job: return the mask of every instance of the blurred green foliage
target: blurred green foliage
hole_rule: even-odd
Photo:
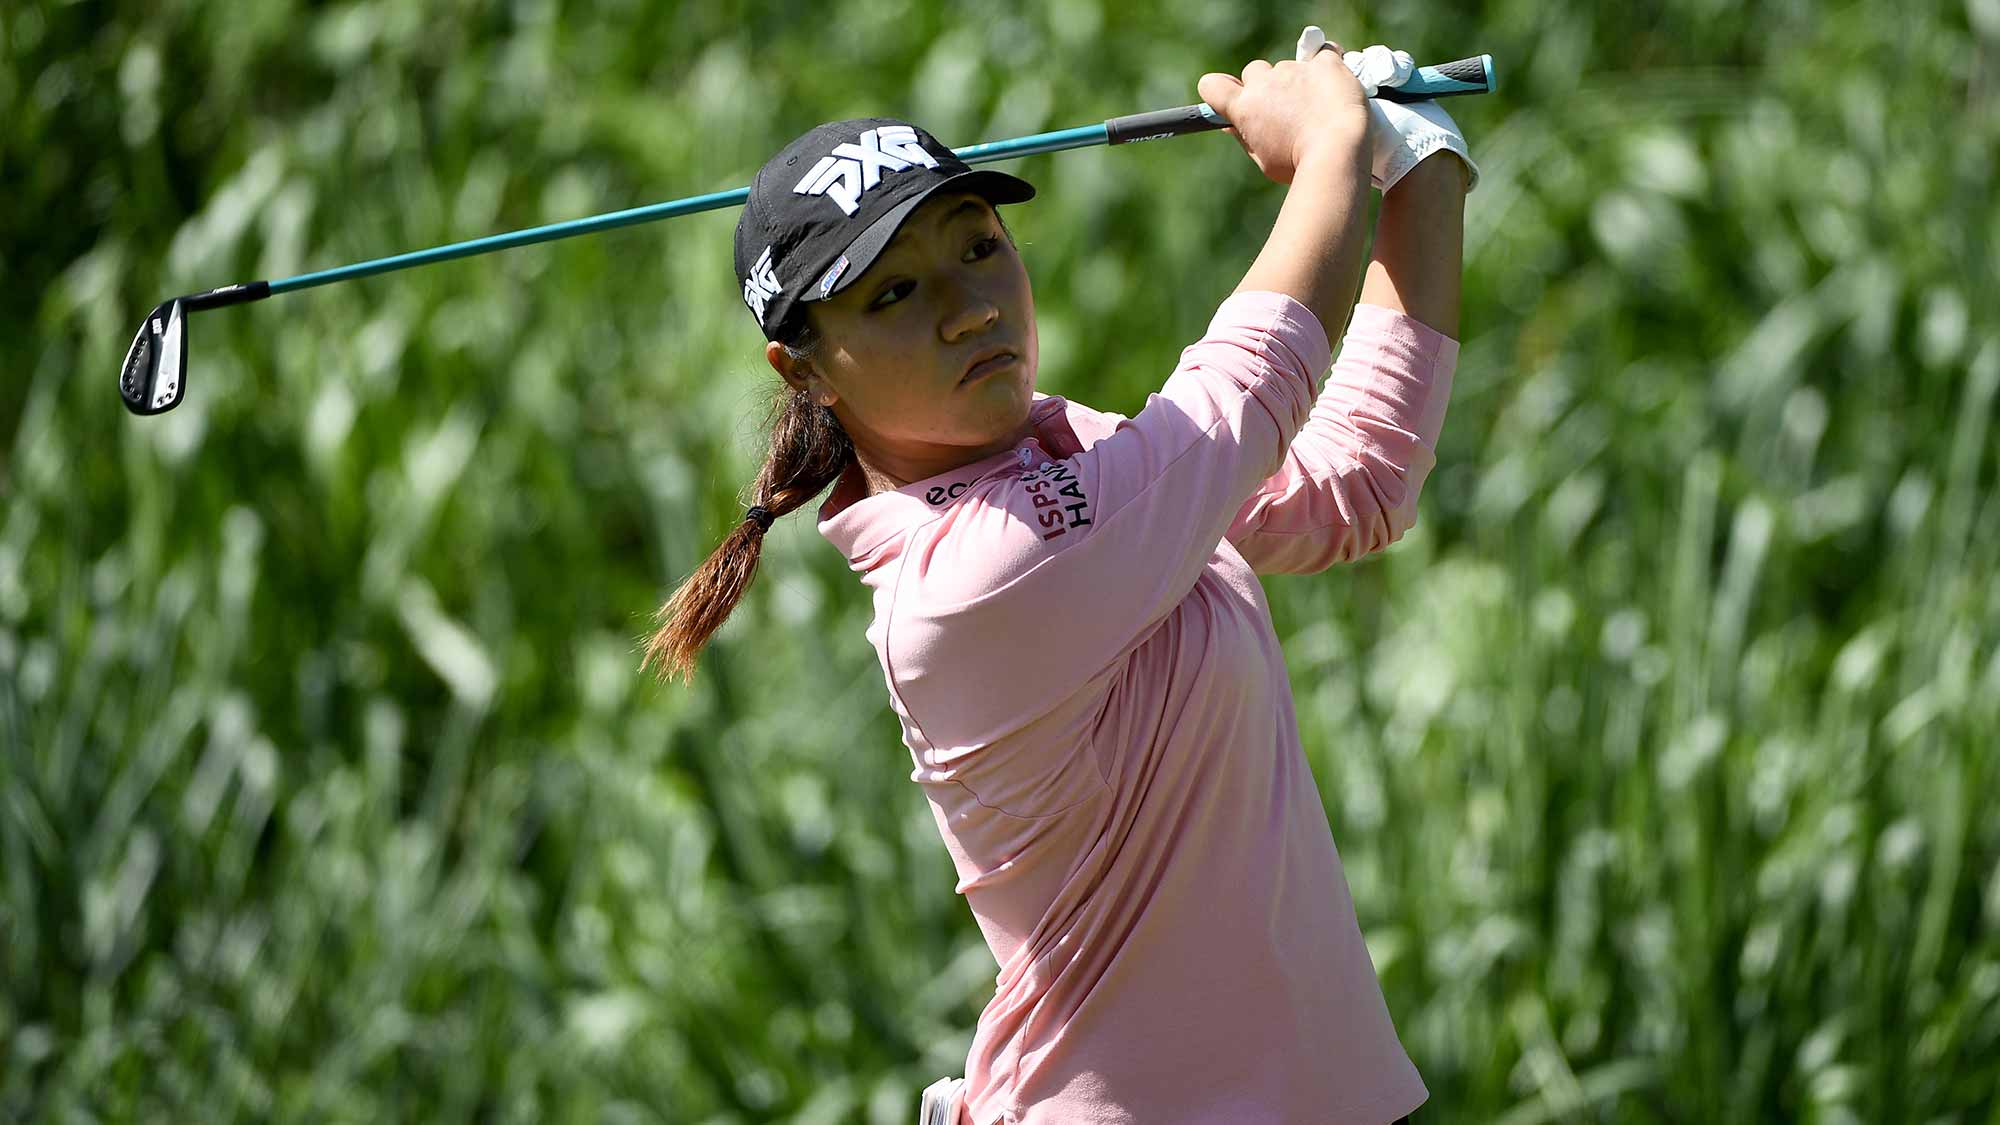
[[[1434,60],[1492,52],[1501,93],[1450,103],[1486,175],[1469,204],[1463,358],[1421,526],[1382,558],[1268,586],[1313,764],[1397,1024],[1433,1092],[1427,1121],[2000,1122],[2000,537],[1995,159],[2000,133],[2000,2],[1321,5],[1284,11],[1196,2],[555,3],[32,0],[0,9],[0,451],[0,1116],[10,1120],[905,1122],[929,1079],[957,1072],[994,972],[916,786],[867,643],[864,591],[804,518],[773,530],[760,581],[687,690],[641,679],[634,646],[654,606],[739,514],[770,379],[729,267],[732,210],[395,274],[195,317],[186,404],[157,420],[127,416],[112,381],[138,317],[162,297],[746,183],[763,157],[818,120],[887,112],[960,145],[1192,101],[1198,74],[1285,52],[1303,22]],[[1224,137],[1023,159],[1040,197],[1009,212],[1036,286],[1046,390],[1133,411],[1249,265],[1282,198]]]

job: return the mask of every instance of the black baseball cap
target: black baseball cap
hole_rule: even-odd
[[[943,190],[975,192],[994,204],[1024,202],[1036,194],[1028,182],[1001,172],[972,169],[921,127],[893,118],[875,117],[822,123],[787,145],[757,172],[735,231],[734,262],[744,301],[768,339],[779,339],[804,312],[801,303],[824,299],[852,285],[884,250],[904,221],[934,193]]]

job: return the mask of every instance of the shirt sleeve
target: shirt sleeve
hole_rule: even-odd
[[[1229,540],[1259,574],[1313,573],[1383,548],[1399,539],[1416,521],[1418,493],[1436,461],[1436,452],[1460,344],[1416,319],[1381,306],[1357,305],[1339,357],[1305,424],[1288,449],[1279,469],[1254,490],[1227,530]]]
[[[1331,354],[1325,331],[1311,311],[1284,293],[1241,291],[1222,302],[1203,337],[1183,350],[1173,373],[1138,413],[1074,456],[1031,464],[982,480],[940,516],[915,532],[891,593],[884,638],[891,682],[932,743],[969,744],[996,738],[1067,697],[1155,626],[1190,592],[1247,498],[1279,468],[1284,452],[1312,410],[1315,381]]]

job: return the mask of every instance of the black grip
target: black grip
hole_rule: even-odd
[[[1129,115],[1109,119],[1104,124],[1108,144],[1115,145],[1170,137],[1223,128],[1228,124],[1211,113],[1204,104],[1197,104]]]
[[[260,300],[269,296],[269,281],[260,280],[247,283],[234,284],[197,294],[191,294],[180,298],[189,312]]]
[[[1490,69],[1490,56],[1481,55],[1432,66],[1421,67],[1413,78],[1400,87],[1385,86],[1378,89],[1375,97],[1386,101],[1409,103],[1468,94],[1489,93],[1494,89],[1493,75]]]
[[[1487,76],[1480,57],[1471,57],[1439,65],[1434,68],[1441,76],[1448,78],[1485,87]]]

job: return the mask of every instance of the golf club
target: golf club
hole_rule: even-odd
[[[178,406],[185,394],[188,345],[186,320],[193,312],[263,299],[272,295],[436,262],[744,203],[749,189],[739,188],[484,237],[272,281],[258,280],[172,298],[154,307],[137,331],[120,369],[119,390],[127,409],[137,415],[157,415]],[[1225,128],[1230,123],[1205,103],[1118,117],[1090,125],[953,149],[965,163],[974,164],[1075,148],[1133,143]],[[1492,56],[1480,55],[1435,66],[1421,66],[1399,87],[1380,87],[1375,97],[1398,102],[1412,102],[1456,95],[1490,92],[1496,87]]]

